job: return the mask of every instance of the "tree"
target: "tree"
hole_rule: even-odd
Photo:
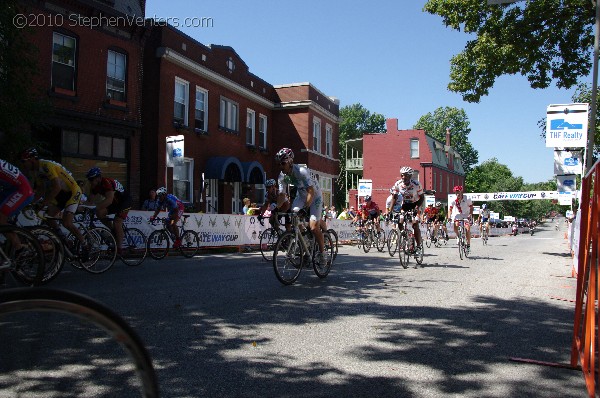
[[[0,158],[12,160],[17,151],[32,143],[29,134],[23,134],[23,130],[29,128],[30,123],[38,123],[41,117],[49,109],[48,102],[41,100],[41,92],[34,92],[32,85],[38,70],[37,61],[37,50],[29,40],[28,30],[16,28],[13,19],[18,11],[18,4],[16,0],[3,0],[0,6],[0,110]]]
[[[350,105],[340,108],[339,139],[340,173],[337,180],[336,199],[336,203],[340,209],[345,204],[346,200],[345,196],[348,189],[351,189],[349,181],[346,181],[346,142],[349,140],[362,137],[365,132],[370,133],[386,133],[385,118],[382,114],[372,113],[359,103]]]
[[[464,169],[468,175],[474,165],[478,163],[478,151],[474,149],[468,139],[471,130],[469,126],[470,123],[464,110],[452,107],[440,107],[433,112],[422,116],[412,128],[425,130],[428,134],[440,141],[445,143],[446,132],[446,128],[449,128],[451,132],[451,143],[454,148],[461,156]]]
[[[442,17],[445,25],[453,29],[476,35],[476,39],[468,41],[463,52],[451,58],[449,90],[460,93],[467,102],[479,102],[482,96],[488,95],[498,76],[520,74],[527,77],[532,88],[546,88],[555,80],[558,87],[569,89],[575,85],[579,77],[587,76],[591,69],[593,44],[594,40],[595,3],[589,0],[539,0],[500,5],[488,5],[486,0],[429,0],[424,7],[424,11]]]

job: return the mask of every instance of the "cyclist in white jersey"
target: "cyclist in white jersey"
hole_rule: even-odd
[[[278,180],[279,189],[278,206],[280,208],[287,199],[288,189],[290,185],[294,185],[297,189],[297,193],[291,207],[293,212],[297,212],[304,208],[308,208],[310,217],[309,221],[309,225],[319,246],[319,262],[324,265],[327,260],[324,251],[324,238],[320,226],[321,213],[323,205],[322,196],[319,184],[310,174],[310,171],[305,167],[294,164],[294,154],[292,150],[288,148],[283,148],[276,154],[275,159],[280,166],[281,170]]]
[[[489,236],[489,232],[490,228],[489,224],[490,218],[490,211],[486,204],[481,205],[481,209],[477,222],[479,223],[480,227],[484,227],[486,230],[488,238]]]
[[[425,198],[423,189],[418,181],[412,179],[414,171],[411,167],[405,166],[400,169],[400,173],[402,178],[395,183],[392,189],[398,189],[399,193],[403,198],[402,210],[407,211],[413,210],[415,214],[413,225],[414,234],[419,250],[422,250],[422,244],[421,233],[417,214],[418,214],[420,206],[423,204]]]
[[[454,226],[454,232],[458,238],[458,220],[465,220],[464,224],[466,232],[467,250],[470,250],[470,239],[471,241],[470,225],[472,221],[473,211],[473,207],[472,200],[463,195],[463,186],[459,185],[454,187],[453,191],[455,192],[457,196],[455,200],[449,203],[449,215],[453,222]]]

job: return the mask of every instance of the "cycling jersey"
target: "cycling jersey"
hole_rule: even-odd
[[[4,160],[0,160],[0,212],[9,217],[17,214],[21,209],[32,201],[34,196],[33,190],[26,176],[15,166]]]
[[[416,204],[424,193],[423,189],[419,183],[419,182],[411,179],[409,184],[405,184],[403,179],[401,179],[396,182],[392,188],[397,188],[402,196],[403,200],[402,210],[411,210],[415,208]]]
[[[305,167],[294,164],[289,175],[281,172],[278,179],[279,192],[285,192],[289,194],[290,185],[296,186],[297,194],[293,201],[292,208],[298,207],[301,208],[305,207],[308,193],[308,188],[313,186],[313,199],[310,208],[310,219],[315,222],[321,218],[322,202],[322,196],[319,184],[311,175],[309,170]]]
[[[437,218],[438,213],[438,209],[434,207],[429,207],[429,206],[425,208],[424,212],[429,222],[430,221],[435,221]]]
[[[377,204],[373,201],[371,199],[371,201],[363,203],[362,211],[368,215],[371,219],[374,219],[379,216],[379,208]]]
[[[46,188],[50,185],[52,181],[57,180],[60,187],[61,191],[51,203],[68,212],[75,212],[79,203],[82,192],[80,187],[72,176],[71,173],[60,164],[53,161],[40,159],[39,162],[39,169],[36,176],[36,186]]]
[[[453,202],[450,202],[450,206],[452,207],[451,218],[454,220],[466,219],[469,218],[472,205],[472,200],[463,195],[463,199],[459,201],[457,197]]]
[[[386,210],[392,209],[390,210],[393,212],[399,212],[401,209],[403,202],[403,196],[399,194],[398,193],[396,200],[394,200],[393,195],[389,195],[387,199],[386,200]]]
[[[482,222],[487,222],[489,220],[490,216],[490,211],[489,209],[485,209],[481,211],[481,216]]]
[[[90,192],[95,195],[99,194],[105,197],[107,192],[114,192],[113,201],[107,208],[107,214],[116,214],[119,218],[125,219],[131,207],[131,198],[123,186],[118,180],[110,178],[102,177],[100,181],[96,186],[92,188]]]
[[[164,201],[158,201],[158,208],[168,211],[168,215],[169,219],[177,221],[180,218],[184,211],[184,205],[175,195],[171,194],[166,194]]]

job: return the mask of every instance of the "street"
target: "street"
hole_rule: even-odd
[[[163,397],[563,397],[586,397],[585,382],[580,371],[511,362],[510,356],[569,364],[574,308],[576,280],[571,277],[571,261],[564,236],[564,224],[559,232],[550,223],[532,235],[493,237],[485,247],[479,239],[473,239],[471,258],[460,260],[455,240],[440,248],[426,248],[423,267],[416,268],[413,258],[407,270],[400,267],[398,258],[372,251],[366,254],[354,246],[342,246],[329,276],[321,281],[310,268],[303,271],[295,285],[283,286],[276,279],[271,264],[264,261],[259,252],[205,255],[192,259],[169,257],[161,261],[148,259],[139,267],[128,267],[120,263],[103,275],[90,275],[66,265],[61,275],[48,287],[72,290],[93,297],[118,312],[139,333],[153,357]],[[1,318],[0,397],[110,397],[135,396],[135,380],[124,364],[128,360],[102,332],[93,330],[85,323],[56,314]],[[27,370],[32,362],[52,373]]]

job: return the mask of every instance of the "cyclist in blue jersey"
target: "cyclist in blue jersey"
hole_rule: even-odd
[[[181,241],[178,228],[177,227],[177,223],[181,217],[184,211],[184,205],[174,194],[167,194],[166,187],[162,187],[155,190],[158,198],[157,208],[153,216],[150,217],[150,221],[153,221],[161,210],[165,210],[168,211],[168,220],[167,227],[174,235],[176,239],[172,247],[176,249],[181,246]]]

